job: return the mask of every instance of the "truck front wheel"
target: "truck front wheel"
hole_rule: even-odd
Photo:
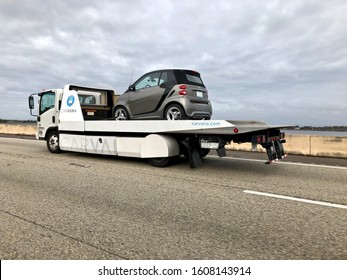
[[[59,144],[59,133],[56,131],[51,131],[48,135],[46,139],[47,145],[48,150],[52,153],[60,153],[61,151]]]

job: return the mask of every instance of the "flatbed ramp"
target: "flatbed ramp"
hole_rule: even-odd
[[[285,156],[282,144],[284,136],[278,130],[288,126],[273,126],[260,121],[217,120],[199,121],[192,120],[170,121],[120,121],[110,120],[88,121],[81,120],[73,123],[64,121],[59,123],[60,145],[61,150],[91,153],[143,158],[148,158],[152,165],[159,166],[166,166],[171,158],[183,154],[189,159],[190,167],[194,168],[202,165],[202,158],[213,148],[220,157],[226,156],[224,146],[231,142],[241,143],[250,142],[254,144],[260,144],[268,150],[269,163],[282,158]]]

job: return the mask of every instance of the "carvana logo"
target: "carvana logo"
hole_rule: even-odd
[[[67,105],[70,107],[74,104],[75,98],[73,95],[70,95],[67,100]]]

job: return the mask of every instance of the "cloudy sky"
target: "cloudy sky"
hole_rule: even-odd
[[[133,72],[133,81],[146,72],[162,68],[185,68],[199,71],[208,89],[213,108],[213,119],[258,119],[274,124],[327,125],[347,125],[347,16],[347,0],[293,0],[289,1],[191,0],[88,0],[0,0],[0,119],[30,119],[27,98],[30,93],[52,88],[61,88],[66,84],[77,84],[89,86],[113,88],[120,94],[129,86]]]

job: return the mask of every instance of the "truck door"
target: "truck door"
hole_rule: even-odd
[[[47,130],[52,127],[57,125],[56,109],[55,106],[56,100],[56,96],[55,92],[51,91],[46,91],[48,92],[43,92],[39,94],[40,96],[39,111],[38,124],[38,133],[39,138],[44,138]]]

